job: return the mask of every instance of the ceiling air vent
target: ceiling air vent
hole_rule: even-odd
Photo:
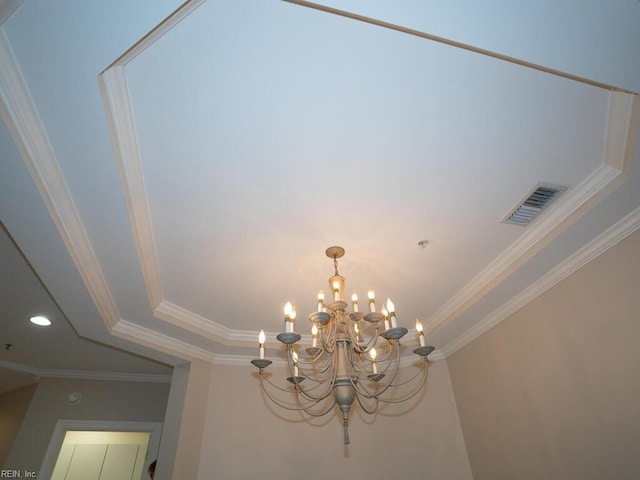
[[[525,226],[532,222],[555,198],[567,189],[567,187],[545,184],[540,184],[523,200],[509,213],[501,220],[501,222],[518,225]]]

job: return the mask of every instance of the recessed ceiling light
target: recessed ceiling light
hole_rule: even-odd
[[[30,318],[30,321],[35,324],[41,326],[49,326],[51,325],[51,321],[47,318],[42,316],[35,316]]]

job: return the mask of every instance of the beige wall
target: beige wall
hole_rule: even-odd
[[[371,418],[364,418],[352,409],[350,433],[351,443],[347,448],[343,444],[341,420],[332,414],[323,418],[324,426],[314,426],[300,421],[283,410],[269,405],[262,396],[254,368],[213,365],[212,369],[208,405],[198,479],[229,480],[243,478],[288,480],[302,478],[308,480],[332,478],[339,479],[344,478],[373,480],[437,478],[451,480],[472,478],[457,414],[446,361],[431,363],[427,388],[424,395],[408,406],[404,404],[399,411],[405,412],[410,405],[412,410],[401,416],[379,416],[370,424]],[[274,370],[277,376],[283,371]],[[387,409],[389,415],[395,409]]]
[[[145,383],[42,378],[38,385],[21,427],[16,437],[6,462],[3,468],[35,471],[39,470],[55,426],[58,419],[120,421],[163,422],[169,389],[169,384],[157,383]],[[82,401],[75,405],[68,404],[67,398],[72,391],[82,393]]]
[[[448,358],[451,377],[470,460],[475,480],[526,479],[639,479],[640,473],[640,232],[636,232],[476,340]]]
[[[28,408],[36,388],[37,384],[33,384],[0,394],[0,465],[4,464],[13,442],[14,438],[18,431]]]

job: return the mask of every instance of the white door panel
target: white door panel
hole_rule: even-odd
[[[75,432],[68,431],[66,435],[52,474],[51,480],[140,480],[142,476],[146,453],[150,434],[146,432]]]
[[[127,480],[135,478],[139,479],[140,475],[134,478],[134,472],[139,454],[140,446],[133,444],[123,444],[119,445],[109,445],[104,461],[102,472],[98,480]]]
[[[106,453],[107,445],[100,445],[92,444],[84,445],[80,444],[75,446],[71,461],[66,475],[65,480],[99,480],[102,463]]]

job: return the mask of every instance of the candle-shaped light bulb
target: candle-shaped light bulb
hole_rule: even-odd
[[[372,313],[376,311],[375,302],[375,294],[373,290],[369,290],[368,293],[369,304],[370,310]]]
[[[292,328],[291,321],[292,304],[289,302],[287,302],[284,308],[285,320],[285,332],[288,333],[292,331],[291,328]]]
[[[317,347],[317,341],[318,329],[316,325],[317,324],[313,324],[311,331],[312,335],[312,347]]]
[[[318,292],[317,299],[318,303],[317,306],[317,310],[318,312],[322,312],[324,303],[324,292],[325,291],[321,290]]]
[[[264,344],[266,339],[265,336],[264,330],[261,330],[259,334],[259,357],[260,359],[264,359]]]
[[[377,367],[376,360],[377,354],[375,348],[372,348],[370,351],[370,355],[372,363],[372,370],[373,374],[377,374]]]
[[[420,346],[423,347],[426,345],[425,340],[423,329],[423,327],[420,321],[416,319],[416,329],[418,333],[419,343],[420,341]]]
[[[353,293],[352,295],[353,311],[357,313],[359,311],[358,308],[358,297],[356,293]]]
[[[334,301],[339,301],[340,299],[340,282],[336,280],[337,281],[334,281],[332,285],[333,289],[334,297]]]
[[[387,309],[390,314],[393,315],[395,312],[395,307],[393,303],[390,298],[388,298],[386,304]]]
[[[387,308],[383,306],[381,310],[381,312],[384,318],[384,329],[385,331],[389,330],[389,326],[388,313]]]
[[[389,297],[386,304],[389,312],[389,316],[391,327],[391,328],[395,328],[398,326],[397,323],[395,313],[395,307],[393,303]]]

